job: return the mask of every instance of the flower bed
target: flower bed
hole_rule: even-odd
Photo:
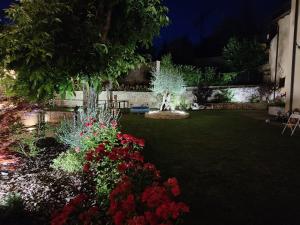
[[[134,225],[179,224],[181,216],[189,211],[188,206],[184,203],[176,201],[176,197],[180,196],[180,189],[176,178],[171,178],[164,182],[162,180],[159,172],[153,164],[145,162],[142,154],[142,150],[145,144],[144,140],[128,134],[122,134],[118,129],[117,121],[112,116],[101,122],[98,118],[89,116],[87,121],[82,121],[84,125],[83,130],[79,133],[78,142],[80,147],[74,145],[71,150],[71,154],[79,156],[79,165],[84,174],[86,179],[90,185],[85,193],[79,194],[66,204],[62,210],[54,214],[50,225],[77,224],[82,224],[86,225],[91,224],[95,225],[99,224]]]

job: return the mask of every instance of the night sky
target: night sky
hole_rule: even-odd
[[[227,19],[236,20],[244,20],[246,16],[257,26],[261,26],[269,23],[275,13],[276,14],[284,4],[291,2],[288,0],[216,0],[165,0],[165,3],[168,7],[170,11],[169,16],[172,22],[168,27],[162,30],[160,41],[168,41],[173,40],[179,37],[186,36],[194,43],[197,43],[203,39],[210,36],[218,26],[222,25],[222,22]]]
[[[246,29],[253,30],[253,33],[261,33],[267,29],[273,17],[286,3],[290,2],[290,0],[211,0],[164,0],[164,4],[168,6],[171,23],[168,27],[163,29],[160,37],[154,40],[154,45],[156,50],[173,41],[180,38],[184,38],[195,46],[205,42],[205,40],[217,35],[226,37],[231,34],[222,34],[227,31],[220,31],[217,33],[220,28],[226,30],[224,23],[227,21],[228,30],[235,26],[240,26],[240,29]],[[6,8],[10,4],[11,0],[0,0],[0,9]],[[230,23],[232,23],[232,27],[230,27]],[[237,29],[235,33],[239,32]]]

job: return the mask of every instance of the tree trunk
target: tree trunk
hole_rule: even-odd
[[[112,108],[113,96],[113,94],[111,90],[112,88],[112,82],[110,79],[109,81],[106,85],[107,102],[106,108],[107,107],[108,109]]]
[[[88,107],[89,90],[89,88],[88,83],[84,82],[83,85],[83,109],[86,111]]]
[[[170,111],[171,109],[171,104],[170,106],[171,100],[171,95],[170,93],[166,93],[163,95],[163,99],[160,109],[160,111]]]
[[[90,110],[95,111],[97,109],[98,103],[98,94],[94,87],[92,86],[94,85],[90,85],[89,90],[89,109],[92,109]]]
[[[97,108],[98,104],[98,93],[93,86],[94,85],[89,85],[87,82],[83,84],[83,107],[86,112],[87,109],[94,110]]]

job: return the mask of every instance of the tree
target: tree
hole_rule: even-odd
[[[26,96],[33,100],[40,100],[51,98],[57,93],[73,92],[74,84],[79,81],[84,81],[90,85],[92,90],[100,90],[101,86],[113,82],[118,77],[143,62],[144,58],[137,50],[141,48],[147,48],[151,45],[153,37],[159,34],[160,28],[168,24],[167,8],[161,4],[161,0],[23,0],[13,5],[5,12],[11,22],[1,34],[0,39],[0,60],[3,67],[17,72],[14,89],[17,95]]]
[[[227,62],[232,68],[235,72],[249,72],[257,70],[259,66],[264,65],[267,61],[267,55],[263,46],[254,39],[253,40],[249,40],[245,39],[239,40],[236,38],[231,38],[227,44],[224,48],[223,52],[223,56]]]
[[[174,98],[178,97],[184,93],[185,89],[185,83],[182,76],[181,71],[177,67],[173,66],[170,55],[168,55],[162,58],[160,71],[153,71],[153,76],[151,82],[151,90],[158,95],[162,96],[162,102],[160,108],[161,111],[167,111],[172,109],[171,102],[172,96],[174,100]]]

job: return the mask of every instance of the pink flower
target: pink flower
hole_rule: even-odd
[[[80,152],[80,147],[75,147],[75,152],[78,153]]]
[[[100,128],[103,129],[107,128],[105,124],[104,123],[100,123]]]
[[[91,127],[92,125],[92,123],[88,122],[86,123],[85,124],[86,127]]]
[[[116,127],[117,129],[118,124],[116,120],[113,120],[111,123],[111,127],[115,129]]]

